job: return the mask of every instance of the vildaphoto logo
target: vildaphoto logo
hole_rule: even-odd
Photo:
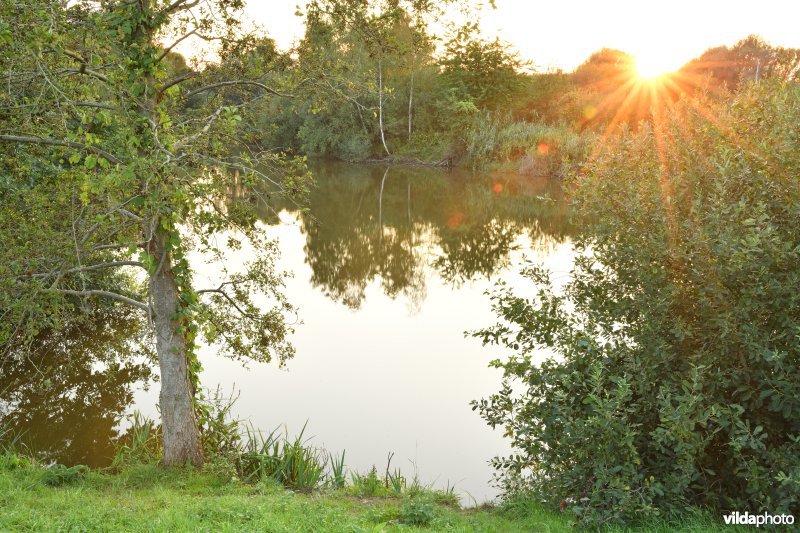
[[[793,525],[795,521],[794,516],[786,514],[772,515],[768,513],[756,514],[751,514],[747,512],[742,513],[735,511],[727,515],[722,515],[726,525],[754,525],[758,527],[765,525]]]

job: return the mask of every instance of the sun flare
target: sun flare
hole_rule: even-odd
[[[635,65],[636,73],[640,79],[652,80],[663,76],[675,71],[680,66],[675,64],[674,58],[664,56],[648,54],[635,55]]]

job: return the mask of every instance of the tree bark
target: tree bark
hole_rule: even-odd
[[[414,78],[413,61],[412,64],[412,68],[410,76],[409,94],[408,105],[408,141],[411,142],[412,132],[412,110],[413,100],[414,82]]]
[[[382,61],[380,60],[378,61],[379,95],[379,125],[381,140],[387,156],[391,157],[391,154],[388,148],[386,143],[384,131],[383,116],[383,86],[382,65]]]
[[[158,267],[149,279],[149,294],[151,301],[156,338],[156,349],[159,361],[161,386],[159,401],[162,421],[163,464],[167,466],[191,464],[201,465],[204,461],[194,406],[194,396],[189,376],[187,344],[186,335],[177,319],[177,314],[180,309],[180,293],[172,267],[172,259],[166,244],[168,234],[161,226],[161,220],[156,218],[152,233],[145,228],[145,241],[150,242],[149,251],[158,261]],[[145,21],[152,22],[152,0],[138,0],[138,8],[143,19],[136,27],[131,40],[138,44],[143,55],[154,48],[154,26]],[[145,92],[146,97],[131,103],[132,109],[136,114],[147,118],[149,124],[158,122],[154,117],[160,94],[156,87],[155,75],[148,70],[142,80],[147,88]],[[147,162],[158,150],[153,134],[144,122],[137,125],[140,140],[139,157]]]
[[[164,246],[165,234],[159,229],[154,237],[154,251],[160,260],[160,266],[151,277],[149,287],[153,310],[153,317],[156,333],[156,345],[159,362],[161,383],[160,404],[162,423],[163,451],[163,465],[202,464],[204,460],[200,440],[200,435],[195,415],[192,386],[189,377],[186,336],[181,330],[175,316],[179,306],[179,292],[171,267],[171,258]]]

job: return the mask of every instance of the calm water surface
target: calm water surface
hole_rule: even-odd
[[[558,272],[567,272],[571,259],[567,210],[556,185],[532,178],[485,176],[425,169],[313,163],[316,182],[307,214],[290,205],[262,206],[264,232],[280,242],[279,268],[294,274],[285,287],[289,298],[300,310],[293,342],[297,353],[284,368],[263,364],[241,365],[202,348],[203,385],[238,395],[234,413],[264,431],[285,425],[291,436],[306,425],[313,442],[334,452],[346,450],[346,462],[353,470],[385,469],[388,454],[394,452],[392,466],[442,487],[455,484],[467,503],[494,498],[488,459],[508,451],[508,443],[470,410],[469,402],[498,390],[501,375],[486,364],[500,353],[463,334],[496,322],[484,292],[501,279],[523,290],[528,286],[517,273],[525,258],[542,261]],[[110,440],[124,423],[124,416],[136,409],[155,419],[158,384],[146,388],[155,371],[143,357],[121,360],[113,355],[137,350],[127,317],[98,317],[95,330],[66,332],[52,339],[48,351],[59,364],[33,361],[0,371],[0,412],[16,429],[25,429],[29,447],[65,463],[103,464],[111,454]],[[198,286],[218,280],[220,273],[195,260]],[[230,258],[231,268],[247,259],[247,249]]]

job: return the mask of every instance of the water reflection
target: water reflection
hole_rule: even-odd
[[[444,280],[458,284],[481,277],[488,278],[508,266],[509,256],[520,235],[526,234],[538,246],[552,247],[564,241],[571,230],[567,218],[567,209],[558,185],[550,181],[508,176],[478,177],[464,173],[405,167],[352,166],[317,162],[313,167],[316,184],[310,198],[310,209],[301,215],[306,241],[306,261],[312,270],[312,283],[332,299],[356,310],[363,304],[366,286],[378,279],[385,294],[393,298],[402,294],[418,306],[425,297],[425,270],[431,268]],[[262,217],[274,223],[275,213],[290,206],[273,203],[261,206]]]
[[[20,445],[44,461],[56,461],[64,464],[107,465],[113,457],[113,441],[118,435],[117,429],[132,400],[134,388],[146,386],[152,378],[152,370],[148,361],[151,357],[146,343],[139,343],[144,324],[137,311],[129,312],[120,306],[93,309],[75,317],[72,322],[57,330],[43,331],[33,341],[31,350],[13,345],[0,364],[0,427],[10,428]]]
[[[268,238],[277,238],[281,254],[278,267],[294,273],[285,290],[291,302],[299,307],[301,322],[292,341],[298,351],[285,372],[272,365],[253,364],[247,368],[219,356],[212,347],[200,346],[203,386],[229,391],[235,386],[241,394],[234,414],[267,431],[285,424],[294,435],[307,423],[315,442],[334,452],[347,451],[348,467],[361,472],[378,465],[393,451],[406,474],[417,468],[424,482],[453,483],[480,502],[491,498],[489,458],[507,452],[501,433],[490,430],[469,408],[469,401],[495,392],[500,374],[486,365],[498,353],[484,350],[474,339],[464,339],[463,331],[482,327],[496,320],[484,293],[500,277],[512,285],[527,282],[515,273],[523,255],[535,256],[562,271],[570,260],[568,212],[557,184],[512,176],[479,176],[428,169],[313,163],[316,182],[307,211],[275,199],[258,205]],[[110,459],[120,417],[136,408],[156,419],[158,389],[140,390],[152,378],[137,340],[143,326],[136,317],[113,309],[95,309],[89,320],[56,332],[42,333],[32,357],[10,357],[0,368],[0,422],[24,434],[24,443],[45,458],[69,463],[104,464]],[[200,261],[194,264],[199,283],[218,284],[220,274]],[[251,201],[250,193],[232,190],[232,201]],[[232,255],[230,264],[248,259],[246,249]]]

